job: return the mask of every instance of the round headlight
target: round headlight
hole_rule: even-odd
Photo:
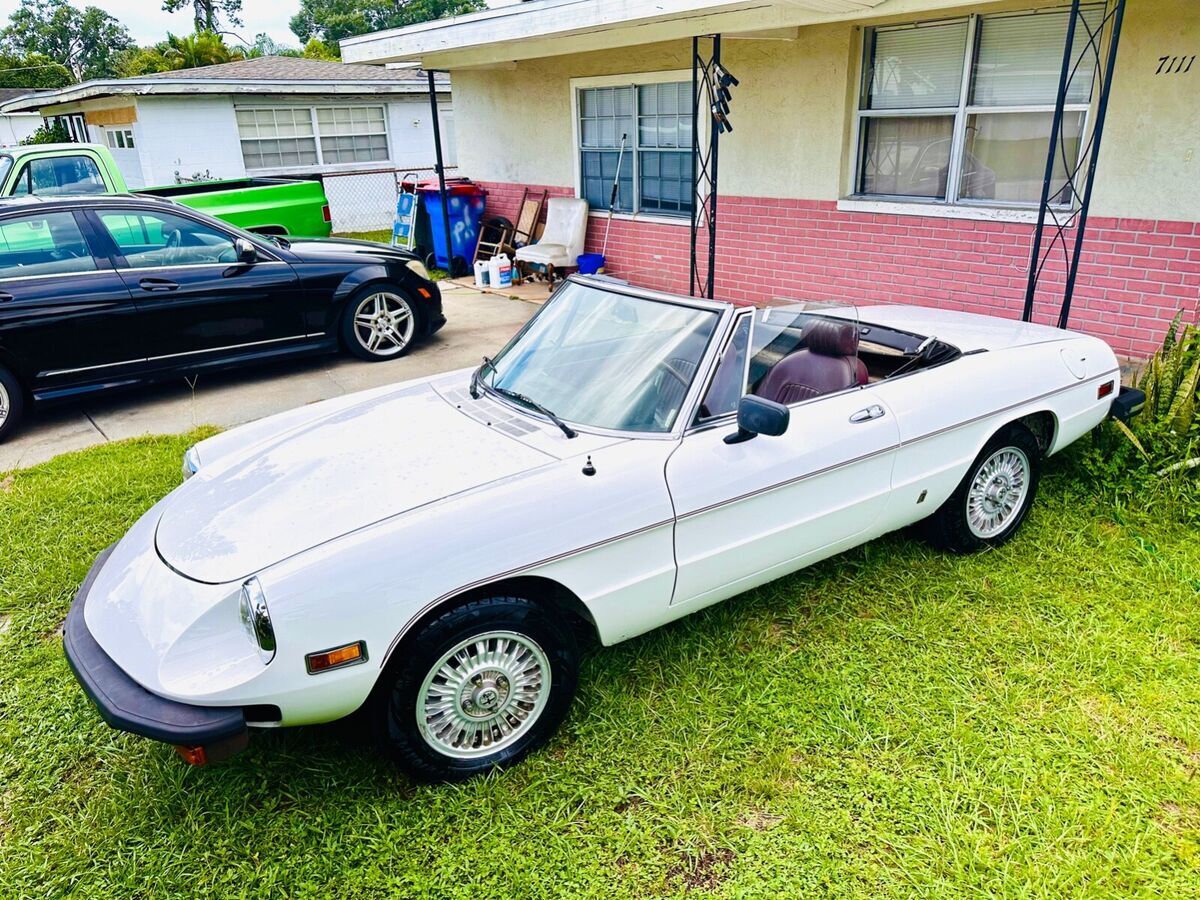
[[[430,280],[429,272],[421,260],[414,259],[406,263],[406,267],[411,271],[426,281]]]
[[[187,450],[183,456],[182,463],[182,472],[184,480],[186,480],[193,476],[198,470],[200,466],[200,460],[197,448],[194,446]]]
[[[242,623],[250,640],[257,648],[264,663],[269,663],[275,654],[276,640],[267,605],[261,586],[256,578],[251,578],[242,586],[240,602],[240,615]]]

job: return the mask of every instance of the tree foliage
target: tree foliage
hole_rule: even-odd
[[[33,53],[23,55],[5,52],[0,52],[0,88],[60,88],[73,83],[73,76],[67,68],[43,54]]]
[[[163,0],[162,9],[169,13],[174,13],[191,6],[193,11],[194,27],[196,32],[220,32],[222,17],[229,26],[239,26],[243,23],[240,17],[242,9],[242,0]]]
[[[289,24],[293,32],[304,42],[315,36],[326,42],[335,42],[345,38],[378,30],[401,27],[435,19],[467,13],[484,8],[484,0],[301,0],[300,12],[292,17]]]
[[[133,46],[133,41],[127,29],[108,13],[92,5],[79,9],[65,0],[22,0],[20,7],[11,15],[9,25],[0,32],[0,42],[7,51],[18,55],[41,54],[62,65],[78,80],[114,76],[116,57],[120,52]]]

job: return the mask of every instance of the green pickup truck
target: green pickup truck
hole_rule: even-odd
[[[231,180],[191,183],[140,189],[137,193],[167,198],[250,231],[266,234],[300,237],[327,237],[331,230],[330,209],[321,183],[317,181],[268,178],[244,178]],[[6,148],[0,151],[0,197],[35,194],[49,196],[88,193],[124,193],[129,190],[108,148],[93,144],[45,144]]]

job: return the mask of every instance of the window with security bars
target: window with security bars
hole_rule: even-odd
[[[692,209],[692,118],[690,81],[580,89],[578,95],[581,184],[580,193],[594,210],[607,210],[620,161],[620,177],[615,212],[642,212],[671,216],[690,217]]]
[[[959,203],[1024,206],[1039,204],[1070,12],[1060,11],[989,15],[917,25],[874,28],[866,33],[858,121],[855,195]],[[1072,58],[1084,57],[1068,85],[1062,128],[1062,151],[1052,174],[1051,203],[1069,203],[1066,175],[1080,157],[1096,75],[1094,57],[1081,53],[1089,37],[1082,24],[1076,25]],[[1097,30],[1103,17],[1103,6],[1082,9],[1089,28]]]
[[[244,160],[247,170],[272,169],[319,165],[385,161],[390,158],[384,106],[351,106],[345,107],[245,107],[235,110]]]

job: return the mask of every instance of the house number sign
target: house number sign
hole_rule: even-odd
[[[1159,58],[1159,64],[1155,74],[1186,74],[1191,70],[1197,56],[1194,54],[1190,56],[1164,56]]]

